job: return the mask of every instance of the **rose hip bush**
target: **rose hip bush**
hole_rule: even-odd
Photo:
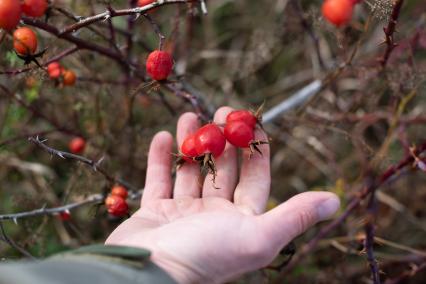
[[[426,81],[426,2],[421,0],[369,1],[339,0],[311,1],[176,1],[88,1],[0,0],[0,229],[0,258],[13,259],[30,254],[41,257],[94,242],[102,242],[113,228],[136,210],[144,183],[148,145],[154,134],[161,130],[175,131],[177,117],[190,110],[199,116],[202,126],[174,148],[177,163],[199,163],[201,168],[215,174],[215,160],[221,156],[226,144],[251,149],[253,162],[261,153],[262,143],[271,145],[272,194],[268,204],[270,209],[298,192],[317,189],[332,191],[342,198],[342,210],[335,220],[313,229],[295,241],[295,254],[288,264],[294,249],[288,246],[271,266],[245,276],[241,281],[268,282],[285,280],[290,283],[358,283],[371,281],[376,276],[390,283],[424,283],[425,218]],[[229,105],[236,109],[222,125],[211,123],[214,110],[223,105]],[[285,113],[280,103],[294,94],[312,94],[299,103],[289,100],[284,105]],[[255,135],[262,127],[269,134],[266,140]]]

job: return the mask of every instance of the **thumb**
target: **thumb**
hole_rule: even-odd
[[[260,222],[268,239],[273,242],[272,245],[278,250],[288,243],[296,237],[318,222],[327,219],[337,211],[341,203],[335,194],[328,192],[304,192],[293,197],[284,203],[270,211],[260,216]]]

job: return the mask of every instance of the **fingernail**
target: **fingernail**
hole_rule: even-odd
[[[327,219],[331,216],[338,210],[340,206],[340,202],[338,198],[335,196],[333,196],[321,202],[317,208],[318,215],[321,220],[323,220]]]

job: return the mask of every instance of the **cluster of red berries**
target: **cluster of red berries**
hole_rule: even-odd
[[[57,81],[57,82],[61,83],[65,86],[71,86],[75,84],[77,78],[75,73],[71,70],[65,69],[62,65],[61,67],[60,63],[55,61],[55,62],[50,63],[47,67],[47,71],[48,73],[50,78]]]
[[[18,24],[21,18],[22,12],[28,16],[33,17],[40,17],[44,15],[48,7],[48,2],[45,0],[0,0],[0,28],[7,30],[11,30],[15,28]]]
[[[178,164],[185,162],[192,163],[201,162],[203,166],[207,166],[214,176],[216,173],[214,159],[220,156],[223,152],[227,141],[238,148],[249,148],[252,152],[257,151],[262,154],[257,145],[269,143],[266,141],[259,141],[255,140],[255,129],[257,124],[260,124],[260,118],[259,111],[255,113],[247,110],[235,110],[228,114],[223,132],[219,126],[213,123],[207,124],[200,128],[194,133],[186,137],[181,146],[179,155]]]
[[[118,185],[115,185],[111,190],[110,194],[108,196],[105,200],[105,204],[110,215],[117,217],[127,216],[129,209],[126,199],[128,195],[127,189],[122,186]]]
[[[83,152],[85,148],[86,144],[85,140],[83,138],[79,137],[76,137],[72,139],[69,144],[69,149],[71,153],[75,154],[79,154]]]
[[[360,0],[325,0],[322,6],[322,13],[325,18],[331,23],[338,27],[347,24],[351,20],[353,12],[354,5],[360,2]]]

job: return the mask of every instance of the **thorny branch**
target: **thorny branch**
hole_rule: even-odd
[[[36,137],[30,137],[28,140],[37,146],[43,149],[52,155],[58,156],[64,159],[71,159],[79,161],[91,167],[94,171],[102,174],[106,179],[112,183],[116,183],[121,184],[130,190],[136,192],[138,188],[123,180],[118,178],[114,177],[101,167],[101,164],[103,160],[103,157],[97,161],[92,160],[82,156],[62,151],[57,150],[46,145],[43,143],[47,140],[40,140],[38,136]]]
[[[147,5],[142,7],[138,7],[129,9],[115,10],[111,9],[99,14],[92,16],[80,19],[80,21],[65,28],[61,30],[58,34],[59,36],[63,36],[70,33],[73,33],[82,28],[97,22],[105,20],[113,17],[122,16],[143,14],[155,8],[163,5],[174,4],[183,4],[191,2],[198,2],[198,0],[160,0]]]
[[[0,220],[13,220],[16,224],[18,219],[46,215],[56,215],[62,212],[66,212],[83,206],[102,203],[105,198],[104,194],[94,194],[89,196],[83,200],[71,203],[61,206],[49,208],[43,207],[33,210],[24,212],[9,214],[0,215]],[[129,198],[133,200],[140,198],[141,194],[142,194],[142,190],[130,193]]]

